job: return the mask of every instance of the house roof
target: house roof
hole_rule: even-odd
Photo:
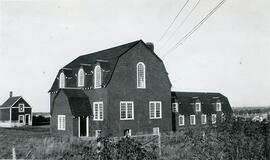
[[[23,98],[21,96],[17,96],[15,97],[11,97],[6,100],[0,107],[11,107],[21,98]]]
[[[61,89],[66,96],[67,96],[69,104],[70,109],[73,116],[90,116],[92,115],[91,108],[91,104],[87,95],[80,89]]]
[[[209,114],[216,113],[215,108],[215,104],[218,100],[221,102],[222,106],[222,111],[225,113],[232,113],[232,110],[229,102],[227,98],[223,95],[219,93],[199,92],[171,92],[172,98],[172,102],[178,101],[179,103],[179,114],[188,115],[196,114],[195,113],[195,111],[193,107],[195,102],[199,100],[200,100],[201,104],[201,112],[205,114]]]
[[[68,64],[66,65],[61,69],[59,71],[56,77],[57,77],[63,71],[65,75],[68,80],[68,83],[66,83],[67,87],[76,87],[77,83],[76,78],[79,68],[83,68],[86,73],[86,84],[87,86],[84,87],[91,87],[92,85],[92,81],[91,81],[93,74],[91,71],[93,71],[96,64],[98,64],[101,66],[103,73],[104,80],[102,86],[106,86],[110,80],[110,79],[120,56],[125,53],[132,48],[137,44],[143,40],[139,40],[133,42],[122,45],[93,53],[80,56]],[[55,78],[55,80],[49,92],[52,92],[58,90],[58,85],[59,81],[58,78]]]

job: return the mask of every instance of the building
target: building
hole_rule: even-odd
[[[14,96],[13,97],[12,92],[10,92],[10,96],[0,107],[0,127],[12,127],[28,125],[32,125],[32,107],[26,102],[22,96]]]
[[[177,131],[191,127],[202,127],[215,126],[223,121],[227,118],[230,118],[233,112],[228,100],[225,96],[219,93],[214,93],[192,92],[172,92],[172,119],[173,131]]]
[[[147,134],[157,134],[160,132],[175,131],[182,127],[178,122],[183,112],[185,121],[188,116],[194,117],[195,112],[189,112],[193,105],[187,105],[182,96],[180,96],[180,92],[171,92],[171,83],[169,79],[168,74],[162,61],[154,52],[154,47],[152,43],[145,43],[141,40],[97,52],[80,56],[59,70],[50,91],[51,133],[61,135],[84,136],[117,136]],[[194,95],[201,101],[202,107],[202,113],[207,113],[207,119],[211,115],[216,113],[217,119],[224,113],[232,113],[227,111],[230,107],[226,98],[220,94],[209,94]],[[222,111],[216,112],[205,104],[211,101],[220,102]],[[174,111],[176,103],[178,112]],[[212,100],[207,100],[210,96]],[[194,93],[184,93],[187,94],[196,94]]]
[[[51,132],[54,134],[61,134],[77,136],[96,136],[101,134],[107,136],[121,136],[125,134],[134,135],[140,134],[157,133],[160,131],[172,131],[171,120],[171,85],[168,74],[162,61],[153,51],[153,44],[146,44],[141,40],[134,42],[86,55],[80,56],[59,70],[59,71],[50,90],[51,112]]]

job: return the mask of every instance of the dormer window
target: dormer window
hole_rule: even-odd
[[[84,75],[84,71],[81,67],[78,72],[78,87],[83,87],[84,86],[84,82],[85,76]]]
[[[174,113],[178,112],[178,103],[172,103],[172,110]]]
[[[101,88],[101,67],[98,65],[97,65],[94,70],[94,88]]]
[[[216,103],[216,111],[221,111],[221,103],[222,102],[218,101]]]
[[[195,103],[195,111],[197,112],[201,112],[201,104],[200,100],[197,100]]]
[[[145,73],[145,66],[143,62],[139,62],[137,65],[137,88],[146,88],[146,83],[145,85],[146,80]]]
[[[62,72],[61,71],[59,78],[59,88],[65,88],[65,74]]]

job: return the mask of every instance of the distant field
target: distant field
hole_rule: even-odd
[[[25,158],[29,151],[29,147],[28,143],[29,139],[38,138],[42,138],[49,137],[50,135],[50,131],[49,126],[44,126],[40,127],[36,126],[37,127],[28,126],[27,127],[13,128],[0,128],[0,158],[11,158],[12,148],[14,145],[17,153],[17,157],[20,157]]]

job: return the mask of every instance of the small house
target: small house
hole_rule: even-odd
[[[32,108],[25,100],[22,96],[13,96],[11,91],[9,97],[0,107],[0,127],[14,127],[18,126],[32,125]]]

